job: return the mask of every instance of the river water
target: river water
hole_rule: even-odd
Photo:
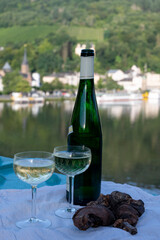
[[[138,102],[114,103],[99,105],[99,111],[102,125],[103,137],[103,152],[102,175],[102,180],[107,180],[122,183],[128,183],[142,188],[154,194],[160,194],[160,102],[156,101],[140,101]],[[47,102],[44,104],[34,104],[34,105],[6,103],[0,103],[0,155],[3,156],[13,157],[14,153],[29,150],[37,150],[52,151],[55,146],[66,144],[66,140],[72,111],[74,103],[73,101],[57,101],[53,102]]]

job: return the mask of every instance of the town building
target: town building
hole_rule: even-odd
[[[36,72],[31,74],[30,69],[29,71],[29,66],[27,56],[27,50],[25,47],[24,52],[23,61],[22,61],[20,74],[21,74],[23,78],[27,80],[32,87],[40,87],[40,74]]]
[[[0,92],[3,92],[4,87],[3,84],[3,80],[1,76],[0,77]]]
[[[21,68],[20,73],[23,78],[28,81],[31,86],[34,87],[40,87],[40,74],[38,73],[33,73],[32,75],[29,69],[29,66],[27,56],[27,51],[25,47],[24,51],[24,54],[23,59],[21,64]],[[5,75],[6,74],[7,74],[12,71],[12,69],[9,63],[7,61],[2,68],[1,70],[0,68],[0,92],[4,91],[3,90],[3,82],[2,80]]]
[[[21,74],[23,78],[27,80],[30,84],[31,86],[32,79],[31,72],[30,74],[29,66],[27,58],[27,51],[25,47],[24,52],[23,61],[22,61],[20,74]]]
[[[75,48],[75,54],[79,56],[81,55],[81,51],[82,49],[86,49],[87,45],[86,44],[82,44],[78,43]],[[95,45],[91,43],[89,48],[94,50],[95,53]]]
[[[64,84],[67,84],[77,86],[79,81],[79,78],[80,74],[75,72],[71,73],[54,73],[56,72],[52,73],[51,75],[45,76],[43,78],[43,82],[46,83],[51,83],[56,79],[57,79]]]
[[[55,73],[55,72],[50,75],[46,76],[44,76],[42,80],[43,80],[44,83],[51,83],[56,79],[57,79],[64,84],[68,84],[70,85],[77,86],[79,83],[80,77],[80,73],[78,72],[73,72],[59,73]],[[100,79],[101,78],[105,78],[105,76],[103,75],[101,75],[97,73],[95,73],[94,76],[94,81],[96,85],[97,83]]]
[[[31,86],[34,87],[38,87],[39,89],[40,85],[40,74],[36,72],[35,71],[32,75],[32,82]]]
[[[129,91],[127,92],[132,92],[142,90],[144,81],[144,76],[141,72],[140,68],[136,67],[138,66],[133,65],[128,71],[124,72],[122,70],[118,69],[112,69],[107,72],[107,76],[112,78],[115,81],[121,86],[123,86],[124,90]]]
[[[12,71],[12,69],[9,63],[7,62],[6,62],[0,71],[0,92],[3,92],[4,87],[3,84],[3,77],[4,77],[6,73],[8,73]]]
[[[128,74],[127,76],[122,70],[118,69],[111,69],[107,72],[107,76],[111,78],[115,81],[119,81],[124,79],[127,78]]]
[[[3,67],[2,69],[4,72],[5,73],[11,72],[12,70],[12,69],[9,63],[7,62],[6,62]]]
[[[149,72],[145,74],[146,88],[151,90],[154,89],[160,89],[160,74],[155,73],[151,72]]]
[[[0,77],[4,77],[5,75],[5,73],[3,69],[0,69]]]

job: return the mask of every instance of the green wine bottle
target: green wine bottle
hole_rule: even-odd
[[[83,145],[90,148],[92,155],[92,159],[90,167],[83,173],[79,175],[75,176],[74,189],[74,205],[86,205],[90,201],[94,201],[99,197],[101,188],[101,176],[102,154],[102,135],[101,126],[97,104],[96,99],[94,84],[94,50],[88,49],[83,49],[81,52],[80,82],[71,120],[71,125],[69,128],[68,141],[68,145]],[[69,198],[68,194],[67,190],[67,198]]]

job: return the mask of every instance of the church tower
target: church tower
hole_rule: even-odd
[[[25,47],[24,51],[24,55],[23,60],[21,66],[21,74],[23,77],[25,79],[31,84],[32,79],[31,74],[29,70],[29,66],[27,58],[27,51]]]

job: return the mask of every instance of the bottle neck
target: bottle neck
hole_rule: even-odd
[[[87,79],[94,79],[94,56],[86,56],[88,57],[81,56],[81,60],[80,73],[80,80]]]

